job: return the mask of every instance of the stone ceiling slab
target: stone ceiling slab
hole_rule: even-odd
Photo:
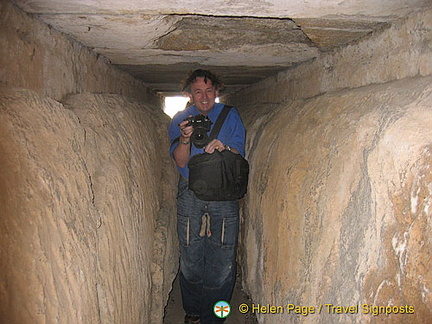
[[[260,80],[292,66],[315,58],[323,51],[329,51],[354,42],[389,24],[394,20],[407,14],[411,11],[431,6],[431,0],[243,0],[214,0],[210,6],[207,0],[162,0],[158,1],[126,0],[12,0],[23,10],[34,15],[54,28],[69,35],[101,55],[105,56],[115,65],[149,84],[155,91],[173,92],[190,69],[206,67],[218,72],[226,79],[227,89],[234,89]]]
[[[158,40],[158,47],[164,50],[177,50],[181,51],[194,50],[212,50],[216,51],[242,47],[242,46],[252,44],[257,45],[303,43],[304,44],[310,44],[310,40],[306,37],[299,27],[290,19],[274,19],[242,17],[185,16],[178,24],[175,30]]]
[[[197,67],[196,63],[182,63],[174,65],[158,65],[154,64],[146,65],[120,65],[119,67],[127,71],[131,74],[142,80],[157,92],[163,92],[164,94],[173,95],[181,92],[181,81],[187,76],[189,72]],[[269,77],[276,74],[281,71],[281,67],[273,66],[267,66],[253,67],[248,65],[228,66],[216,66],[200,65],[200,68],[210,69],[215,73],[221,75],[225,84],[224,93],[231,92]]]
[[[63,14],[114,14],[118,15],[135,14],[149,14],[153,15],[166,14],[188,14],[222,16],[239,16],[294,18],[315,18],[330,15],[359,15],[379,17],[394,16],[404,16],[414,8],[430,7],[430,0],[306,0],[215,0],[210,3],[206,0],[167,0],[153,1],[131,0],[67,0],[14,0],[18,5],[26,11],[32,13]]]
[[[370,34],[374,31],[384,28],[389,25],[389,23],[380,19],[366,19],[363,17],[358,17],[354,19],[351,17],[328,17],[324,18],[299,18],[294,20],[301,28],[301,29],[310,40],[315,45],[322,51],[329,50],[351,43]]]
[[[117,49],[121,52],[132,49],[152,48],[155,41],[175,28],[175,24],[182,18],[176,16],[156,15],[91,15],[85,14],[77,15],[58,14],[54,15],[38,15],[41,19],[52,26],[56,29],[72,36],[86,45],[92,48],[106,48]]]

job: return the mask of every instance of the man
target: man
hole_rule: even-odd
[[[175,115],[170,125],[169,132],[171,143],[171,154],[174,159],[180,174],[177,201],[177,229],[180,246],[180,284],[184,309],[186,313],[185,323],[215,323],[224,321],[213,313],[213,307],[216,302],[223,300],[229,302],[231,298],[236,276],[236,254],[239,225],[239,210],[238,201],[206,201],[198,199],[188,187],[188,178],[189,174],[188,163],[192,156],[205,152],[211,154],[215,151],[230,150],[235,153],[244,156],[245,152],[245,129],[237,110],[232,108],[226,118],[217,138],[213,140],[203,148],[198,148],[190,141],[194,126],[187,126],[188,122],[185,118],[202,114],[210,118],[213,127],[224,105],[215,102],[222,84],[217,76],[206,70],[194,70],[184,82],[184,90],[189,96],[191,105]]]

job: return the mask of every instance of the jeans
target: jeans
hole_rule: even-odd
[[[205,201],[198,199],[195,195],[187,186],[187,181],[181,178],[179,182],[179,188],[177,200],[177,230],[180,247],[180,284],[184,309],[187,315],[197,315],[201,317],[201,323],[219,323],[225,321],[213,314],[213,305],[220,300],[230,302],[235,282],[236,272],[236,255],[239,226],[239,210],[238,201]]]

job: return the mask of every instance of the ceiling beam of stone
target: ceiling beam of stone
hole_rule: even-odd
[[[208,68],[222,75],[228,91],[256,82],[292,66],[316,58],[322,51],[330,51],[354,42],[388,25],[394,20],[408,13],[431,5],[431,0],[330,0],[326,1],[312,0],[235,0],[215,1],[210,5],[205,0],[163,0],[157,1],[119,0],[15,0],[16,5],[27,12],[34,14],[52,27],[67,34],[107,58],[115,65],[147,83],[155,91],[163,93],[174,93],[180,90],[179,85],[190,70],[197,68]]]
[[[61,13],[70,14],[95,14],[99,15],[108,14],[126,15],[131,14],[149,14],[153,15],[166,14],[192,14],[222,16],[247,16],[293,18],[315,18],[330,15],[358,15],[378,17],[395,16],[403,16],[414,8],[430,7],[430,0],[307,0],[215,0],[210,3],[206,0],[166,0],[154,1],[132,0],[67,0],[14,0],[17,4],[28,12],[35,13],[57,14]]]

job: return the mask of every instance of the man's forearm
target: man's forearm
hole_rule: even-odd
[[[173,153],[174,159],[177,165],[178,166],[182,168],[186,166],[189,161],[190,155],[190,147],[191,143],[190,142],[190,138],[185,139],[181,137],[178,145],[174,151]]]

